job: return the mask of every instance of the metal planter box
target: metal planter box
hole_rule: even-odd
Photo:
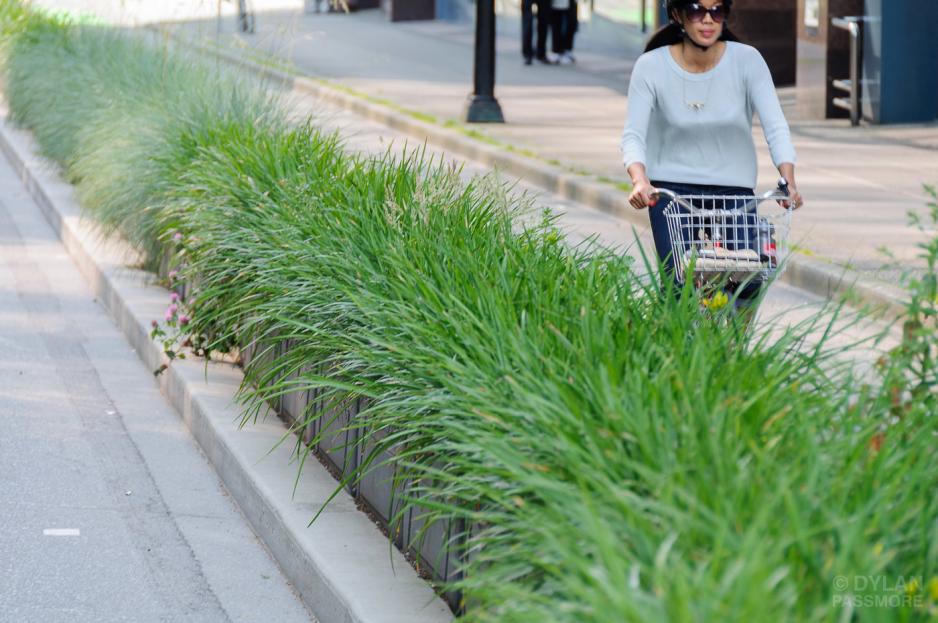
[[[374,459],[371,470],[357,483],[351,483],[347,490],[371,510],[383,527],[393,532],[392,537],[398,548],[411,552],[417,557],[420,568],[439,580],[458,580],[459,554],[447,546],[458,531],[450,521],[439,521],[425,530],[426,521],[420,508],[410,509],[401,520],[399,530],[389,525],[401,506],[394,489],[394,466],[388,462],[393,458],[393,451],[382,451]],[[303,442],[309,444],[319,434],[318,453],[340,476],[352,475],[375,448],[375,441],[365,441],[362,428],[354,421],[369,402],[361,397],[329,403],[319,388],[309,388],[287,393],[269,405],[286,422],[292,426],[310,416],[317,416],[301,433]],[[242,349],[242,360],[246,365],[260,358],[272,360],[282,355],[290,345],[289,341],[272,348],[256,341]],[[454,610],[460,609],[461,595],[453,593],[444,596]],[[326,373],[323,363],[312,363],[306,370],[313,371],[318,375]],[[293,379],[299,379],[301,371],[288,375]]]

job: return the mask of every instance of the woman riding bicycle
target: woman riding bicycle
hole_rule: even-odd
[[[655,188],[667,189],[679,195],[753,196],[757,178],[757,158],[752,133],[753,112],[758,113],[774,164],[788,183],[792,208],[802,207],[802,198],[795,183],[795,152],[768,66],[756,48],[740,43],[724,24],[731,10],[732,0],[668,0],[667,9],[671,22],[654,35],[633,68],[628,94],[629,110],[621,145],[623,160],[634,186],[628,201],[637,209],[650,208],[649,215],[657,252],[669,275],[674,275],[671,238],[664,213],[665,201],[657,202]],[[758,296],[761,283],[749,283],[735,292],[738,305],[745,305]]]

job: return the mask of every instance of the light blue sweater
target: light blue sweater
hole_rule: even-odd
[[[757,180],[757,157],[752,134],[753,112],[759,116],[774,164],[795,163],[796,155],[769,69],[760,53],[753,47],[735,42],[727,42],[726,50],[715,68],[703,73],[691,73],[684,70],[672,56],[667,46],[643,54],[634,65],[628,94],[629,102],[627,120],[621,143],[624,164],[644,163],[650,180],[755,188]],[[704,103],[698,111],[691,106],[694,102]]]

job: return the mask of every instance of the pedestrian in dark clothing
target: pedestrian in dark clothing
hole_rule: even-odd
[[[534,59],[545,64],[552,64],[547,55],[547,42],[551,0],[521,0],[522,14],[522,53],[526,64],[530,65]],[[534,14],[532,10],[537,6],[537,34],[536,49],[532,46]]]
[[[577,0],[552,0],[551,18],[552,30],[552,50],[556,57],[558,63],[565,64],[571,64],[575,62],[573,51],[575,34],[578,28],[577,8]]]

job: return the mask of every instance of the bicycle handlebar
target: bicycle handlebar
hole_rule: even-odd
[[[761,195],[752,198],[752,201],[756,203],[767,200],[776,200],[781,201],[787,199],[790,195],[788,182],[784,177],[780,177],[776,188]],[[655,188],[652,195],[667,197],[692,213],[698,213],[713,214],[716,210],[709,210],[698,208],[682,198],[681,196],[667,189],[659,189]],[[785,209],[792,210],[791,206]]]

